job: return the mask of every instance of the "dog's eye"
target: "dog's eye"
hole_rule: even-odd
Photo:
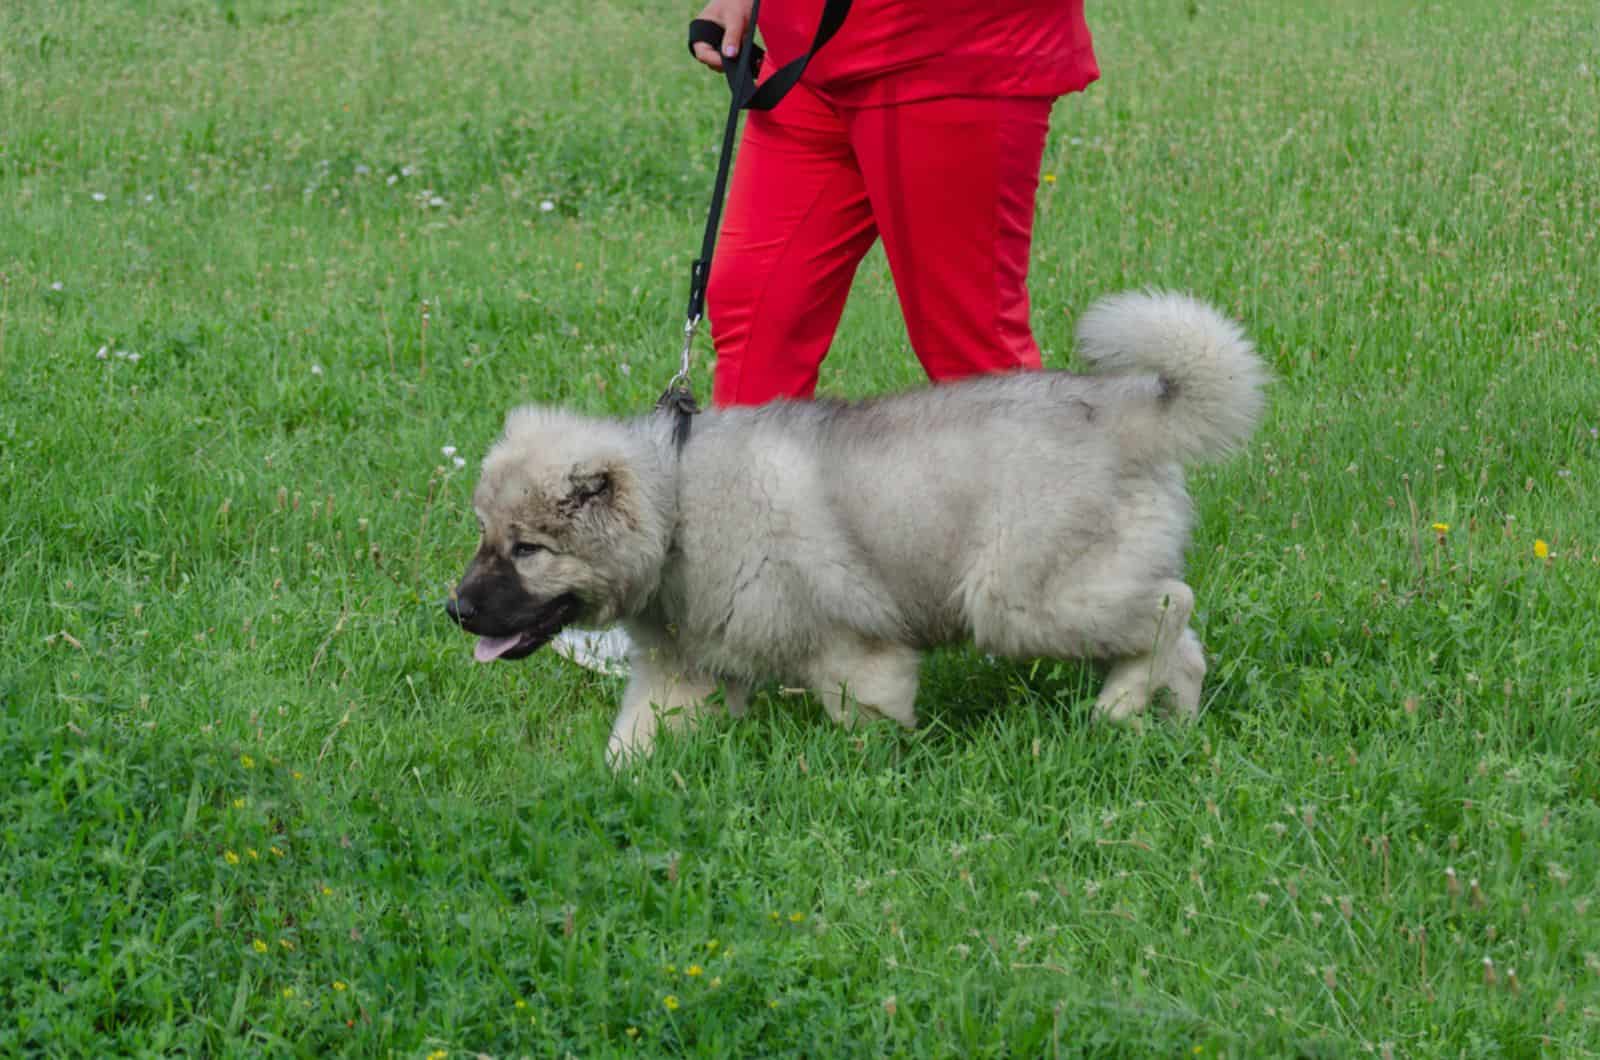
[[[547,551],[544,546],[529,542],[518,542],[513,545],[511,552],[513,559],[527,558],[541,552]]]

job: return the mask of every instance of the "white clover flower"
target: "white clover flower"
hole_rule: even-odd
[[[50,290],[57,292],[62,292],[64,289],[64,283],[60,281],[55,281],[50,284]]]
[[[436,195],[429,198],[429,205],[433,207],[442,207],[446,205],[446,201],[441,197]]]
[[[144,201],[147,203],[153,203],[155,199],[154,193],[147,193],[144,197]]]
[[[359,176],[365,176],[370,174],[371,170],[367,165],[358,163],[354,168],[354,173]]]
[[[386,179],[386,184],[389,186],[393,186],[398,182],[399,178],[396,174],[390,174]]]
[[[416,170],[408,165],[401,168],[400,175],[404,177],[409,177],[415,174]]]
[[[447,458],[454,457],[458,451],[456,446],[452,445],[444,445],[441,450],[442,454]]]
[[[631,366],[626,362],[621,362],[618,367],[621,374],[626,377],[631,375]]]
[[[466,460],[463,458],[458,456],[453,458],[453,464],[458,469],[464,468],[466,465]]]
[[[311,373],[315,376],[319,376],[323,375],[323,367],[319,364],[313,363],[311,366]]]
[[[543,212],[551,212],[555,209],[555,205],[553,201],[546,199],[546,200],[541,201],[539,209]]]
[[[96,191],[91,194],[91,199],[98,203],[106,201],[107,197],[104,193]]]
[[[140,361],[141,355],[135,351],[127,355],[127,359],[129,363],[136,364]]]
[[[103,345],[96,353],[96,359],[103,361],[107,359],[109,354],[108,346]]]

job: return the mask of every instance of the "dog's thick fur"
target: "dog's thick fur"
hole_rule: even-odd
[[[1195,597],[1181,575],[1192,515],[1181,465],[1226,454],[1245,442],[1261,415],[1266,372],[1238,326],[1187,295],[1128,293],[1096,303],[1079,323],[1079,349],[1099,374],[1027,373],[943,385],[861,402],[793,402],[701,413],[682,451],[675,451],[669,415],[617,422],[538,407],[516,409],[485,461],[474,500],[484,538],[450,608],[466,629],[482,634],[479,659],[526,655],[567,622],[592,628],[621,622],[636,643],[630,679],[609,743],[614,762],[650,749],[661,716],[692,717],[721,683],[729,710],[742,714],[751,685],[771,678],[807,685],[837,721],[877,714],[913,727],[921,650],[968,639],[987,652],[1014,657],[1097,658],[1114,662],[1094,713],[1107,721],[1131,718],[1164,687],[1183,716],[1197,713],[1206,663],[1189,621]]]

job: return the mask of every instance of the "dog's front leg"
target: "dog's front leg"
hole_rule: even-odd
[[[700,713],[716,686],[712,680],[683,672],[678,666],[665,666],[649,652],[639,652],[630,660],[631,674],[608,744],[607,757],[612,769],[619,769],[635,756],[648,755],[653,747],[657,728],[662,723],[682,725]]]

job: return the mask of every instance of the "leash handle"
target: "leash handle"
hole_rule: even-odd
[[[740,109],[755,110],[770,110],[798,83],[811,59],[841,28],[850,9],[852,0],[826,0],[817,30],[807,51],[774,72],[767,82],[757,87],[755,81],[761,69],[766,52],[749,42],[756,28],[759,3],[753,4],[745,43],[753,49],[748,82],[724,62],[723,69],[728,79],[731,93],[738,99]],[[725,31],[720,24],[704,19],[696,19],[690,22],[688,46],[692,56],[695,43],[705,43],[720,53]],[[745,49],[741,47],[741,61]]]
[[[698,60],[694,50],[697,43],[707,44],[720,55],[725,35],[725,27],[719,23],[706,19],[695,19],[690,22],[688,44],[690,54]],[[765,50],[753,44],[750,72],[752,78],[758,78],[765,58]],[[724,61],[722,71],[728,80],[730,92],[738,94],[739,85],[736,80],[736,64]],[[755,27],[754,10],[749,25],[749,33],[753,35]]]

